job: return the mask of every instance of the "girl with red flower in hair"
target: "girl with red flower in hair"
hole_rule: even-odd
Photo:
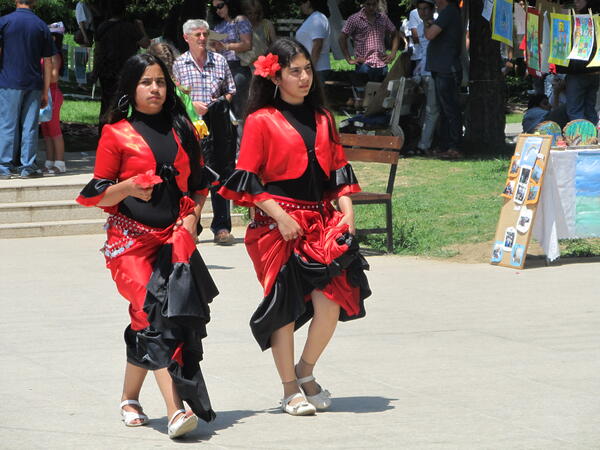
[[[317,384],[313,375],[313,368],[333,335],[337,322],[363,317],[365,313],[363,300],[371,294],[364,271],[368,266],[358,249],[355,237],[354,213],[349,195],[360,190],[352,168],[345,158],[335,127],[333,116],[323,105],[322,85],[313,74],[312,60],[306,49],[295,40],[284,38],[273,43],[265,56],[259,57],[251,84],[247,115],[236,169],[218,192],[242,206],[257,207],[254,219],[247,229],[245,243],[265,295],[250,321],[251,329],[262,350],[270,347],[283,385],[282,410],[292,415],[310,415],[331,405],[330,393]],[[311,320],[306,342],[299,362],[294,366],[294,330]],[[332,200],[338,201],[339,211],[333,208]]]

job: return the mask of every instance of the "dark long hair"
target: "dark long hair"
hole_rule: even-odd
[[[251,114],[261,108],[272,105],[275,97],[275,85],[271,80],[261,76],[253,75],[250,87],[246,112],[246,116]],[[314,66],[309,53],[303,45],[294,39],[288,38],[279,38],[269,46],[265,54],[271,53],[278,56],[278,60],[281,68],[289,67],[293,59],[300,54],[304,56],[311,64],[314,70]],[[317,75],[313,72],[313,81],[309,92],[305,98],[304,103],[315,110],[325,114],[329,122],[330,134],[336,140],[335,124],[333,116],[326,106],[325,103],[322,83]],[[281,70],[276,75],[281,76]]]
[[[172,127],[180,139],[182,146],[190,158],[192,175],[197,177],[200,166],[193,162],[200,161],[201,153],[199,142],[193,126],[187,114],[184,106],[175,91],[176,87],[170,76],[167,68],[160,58],[147,53],[145,54],[137,54],[129,58],[125,63],[120,73],[118,89],[108,114],[108,123],[112,124],[126,118],[128,113],[126,108],[130,105],[135,108],[134,100],[137,86],[146,68],[155,64],[159,65],[164,75],[166,83],[166,98],[162,110],[167,113],[166,117],[171,120]]]
[[[243,8],[240,0],[221,0],[228,8],[228,15],[231,20],[235,19],[239,16],[244,14]],[[216,8],[212,4],[212,0],[210,9],[211,13],[211,20],[214,25],[219,23],[224,20],[216,14]]]

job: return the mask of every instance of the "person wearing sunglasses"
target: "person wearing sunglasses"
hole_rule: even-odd
[[[242,8],[239,0],[213,0],[215,32],[228,35],[224,40],[210,40],[211,48],[225,57],[233,76],[236,88],[236,94],[233,99],[232,105],[234,114],[238,119],[243,116],[248,95],[251,72],[248,66],[249,61],[243,61],[244,53],[252,50],[252,26],[249,20],[242,13]]]

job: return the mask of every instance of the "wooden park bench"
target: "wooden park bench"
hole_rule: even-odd
[[[387,185],[385,192],[361,192],[350,195],[354,204],[384,204],[386,208],[386,226],[374,228],[357,230],[357,235],[366,235],[372,233],[387,233],[387,252],[393,252],[392,196],[400,149],[403,144],[403,138],[396,136],[378,136],[347,134],[340,134],[340,139],[348,161],[354,161],[385,164],[389,164],[389,173]]]

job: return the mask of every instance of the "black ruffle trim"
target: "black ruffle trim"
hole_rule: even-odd
[[[346,185],[359,184],[352,167],[349,163],[341,168],[330,172],[330,176],[327,189],[330,190],[335,190],[340,187]]]
[[[347,233],[339,238],[338,244],[346,243],[349,247],[347,251],[328,265],[308,260],[294,253],[286,264],[282,266],[272,289],[259,305],[250,320],[250,327],[255,338],[263,351],[271,347],[270,338],[273,332],[294,321],[296,330],[303,326],[314,314],[312,302],[306,302],[304,297],[315,289],[322,289],[345,269],[349,284],[360,289],[360,310],[357,315],[351,316],[341,307],[339,321],[348,321],[364,317],[366,313],[364,306],[364,300],[372,294],[364,271],[369,269],[369,265],[359,251],[359,247],[354,236]]]
[[[210,320],[209,303],[218,295],[218,291],[198,251],[193,252],[189,263],[172,263],[172,244],[166,244],[159,250],[154,270],[148,283],[144,311],[148,314],[149,328],[136,332],[128,328],[125,333],[128,361],[135,365],[151,370],[155,370],[167,367],[180,397],[187,402],[198,417],[208,422],[216,417],[211,405],[205,382],[199,364],[203,357],[202,339],[207,336],[206,325]],[[173,359],[174,351],[183,342],[181,357],[182,365]]]
[[[256,174],[243,170],[236,169],[222,185],[229,190],[242,193],[243,192],[253,195],[259,195],[257,194],[267,193],[267,190]]]
[[[100,179],[94,178],[89,181],[87,185],[81,190],[80,195],[86,198],[91,198],[96,197],[103,194],[106,189],[117,183],[113,180],[107,179]]]

